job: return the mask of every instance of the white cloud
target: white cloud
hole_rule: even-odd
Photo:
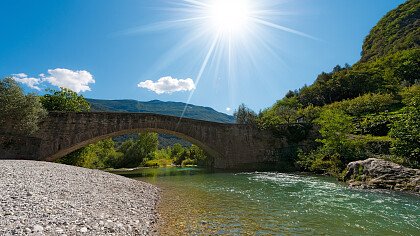
[[[35,78],[31,78],[27,76],[27,75],[23,73],[18,73],[20,74],[13,74],[12,77],[16,82],[24,84],[33,89],[40,90],[42,90],[37,86],[41,83],[41,79]]]
[[[164,77],[160,78],[157,82],[150,81],[152,80],[147,80],[138,84],[138,87],[143,88],[145,88],[158,94],[162,94],[166,93],[170,94],[175,92],[186,91],[190,91],[195,90],[196,87],[193,80],[189,78],[185,79],[178,79],[167,76],[168,77]]]
[[[67,88],[72,90],[78,93],[88,91],[92,91],[89,85],[95,83],[92,74],[87,71],[83,70],[79,71],[74,71],[67,69],[57,68],[48,70],[48,75],[42,74],[39,75],[39,78],[31,78],[27,75],[23,73],[13,75],[13,79],[18,82],[24,84],[33,89],[40,90],[40,87],[38,86],[44,83],[48,83],[54,86]]]
[[[227,107],[226,110],[227,112],[231,112],[233,110],[229,107]]]
[[[89,72],[84,70],[80,71],[74,71],[67,69],[56,68],[58,69],[51,69],[47,71],[49,75],[41,80],[46,81],[53,85],[58,87],[62,87],[70,89],[78,93],[81,92],[92,91],[88,84],[95,83],[93,76]]]

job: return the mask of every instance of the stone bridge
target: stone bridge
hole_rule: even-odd
[[[142,113],[110,113],[102,112],[68,113],[52,112],[41,122],[39,131],[31,137],[21,137],[0,135],[0,159],[25,159],[47,161],[53,161],[89,144],[111,137],[138,132],[153,132],[169,134],[185,139],[202,148],[212,159],[215,168],[228,169],[258,169],[262,165],[272,165],[275,161],[276,152],[289,146],[288,138],[275,136],[270,132],[262,131],[248,125],[228,124],[219,123],[162,115]],[[295,143],[300,145],[303,143]]]

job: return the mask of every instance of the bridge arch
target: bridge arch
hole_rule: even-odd
[[[213,159],[221,158],[221,154],[216,151],[204,143],[185,134],[175,131],[157,128],[139,128],[133,129],[123,130],[106,134],[99,136],[97,136],[79,143],[76,143],[72,146],[62,149],[55,153],[44,159],[47,161],[54,161],[63,157],[79,149],[106,139],[134,133],[139,133],[154,132],[160,134],[167,134],[172,135],[185,140],[199,147],[204,150],[204,152],[209,156],[207,157]]]
[[[275,137],[271,132],[260,130],[250,125],[225,124],[156,114],[138,113],[84,112],[80,113],[52,112],[39,124],[39,131],[32,136],[20,137],[0,137],[0,158],[13,159],[25,159],[45,161],[52,161],[84,146],[106,138],[136,132],[143,132],[150,131],[174,135],[183,138],[200,147],[211,157],[215,168],[226,169],[241,169],[258,170],[258,166],[275,163],[278,159],[275,154],[277,150],[288,146],[287,138]]]

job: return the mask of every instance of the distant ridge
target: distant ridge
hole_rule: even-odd
[[[134,100],[109,100],[91,99],[87,99],[91,106],[91,111],[116,112],[129,112],[152,113],[175,116],[181,116],[187,103],[177,102],[165,102],[158,100],[154,100],[147,102],[142,102]],[[234,123],[234,117],[217,111],[212,108],[208,107],[198,106],[189,104],[185,113],[183,117],[189,118],[208,121],[224,123]]]

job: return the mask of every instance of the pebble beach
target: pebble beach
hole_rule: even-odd
[[[97,170],[93,170],[47,162],[0,160],[0,235],[150,235],[155,233],[155,226],[158,218],[156,210],[156,205],[159,198],[159,189],[152,185],[120,176]]]

